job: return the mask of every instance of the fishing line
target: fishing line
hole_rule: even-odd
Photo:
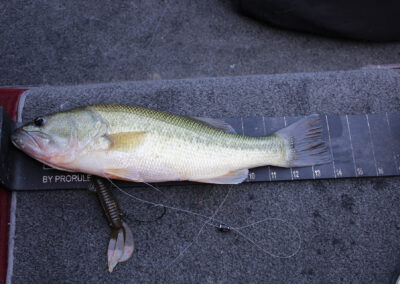
[[[188,249],[196,242],[203,230],[205,226],[209,224],[213,219],[221,208],[225,202],[229,194],[231,189],[229,188],[224,198],[217,208],[214,212],[213,215],[208,218],[203,224],[197,234],[192,240],[184,249],[180,251],[179,255],[168,264],[165,268],[166,269],[167,269],[175,263],[186,251]]]
[[[301,235],[298,229],[293,225],[289,223],[285,220],[279,218],[275,218],[270,217],[263,219],[244,226],[229,228],[234,231],[241,236],[258,248],[264,252],[276,258],[290,258],[294,256],[300,251],[301,247],[302,240]],[[286,224],[286,226],[291,228],[296,234],[299,241],[298,240],[298,245],[296,249],[290,254],[286,255],[281,255],[275,254],[269,251],[267,251],[261,246],[251,239],[245,234],[240,231],[241,230],[247,228],[252,227],[259,224],[267,222],[268,221],[278,221]]]
[[[167,211],[167,208],[163,206],[163,210],[161,214],[158,216],[152,219],[147,220],[141,219],[137,219],[139,218],[135,217],[135,214],[130,214],[134,216],[132,217],[130,217],[125,211],[121,210],[121,214],[122,213],[124,218],[128,221],[132,221],[144,224],[147,223],[152,223],[156,222],[164,217]]]
[[[158,188],[154,186],[149,183],[143,181],[141,182],[147,185],[158,192],[162,194],[164,194],[164,192],[159,189]]]
[[[225,222],[216,218],[211,216],[212,220],[220,224],[224,224],[230,228],[230,229],[238,234],[265,253],[273,257],[278,258],[290,258],[296,255],[300,251],[301,247],[302,240],[301,235],[298,229],[293,225],[289,223],[284,219],[268,217],[254,222],[243,226],[237,227],[231,226]],[[294,251],[290,254],[286,255],[279,255],[272,252],[266,250],[245,234],[240,231],[240,230],[251,227],[267,222],[268,221],[278,221],[283,223],[294,231],[297,236],[298,241],[298,245]],[[199,213],[188,210],[159,203],[152,202],[135,196],[118,187],[118,186],[111,182],[116,188],[124,194],[136,200],[155,206],[163,206],[166,208],[198,217],[204,218],[208,220],[203,224],[201,232],[206,224],[213,227],[218,228],[219,225],[215,223],[211,223],[210,217]],[[199,237],[197,235],[196,239]]]
[[[156,207],[165,207],[165,208],[173,210],[178,211],[192,215],[204,218],[208,218],[210,217],[199,213],[193,212],[189,210],[184,209],[163,204],[161,203],[157,203],[140,198],[129,193],[118,187],[113,181],[106,177],[106,179],[110,181],[111,184],[121,192],[126,195],[134,199],[143,203],[152,205]]]
[[[297,254],[301,247],[301,243],[302,239],[299,230],[293,225],[287,222],[286,220],[278,218],[268,217],[240,227],[235,227],[228,224],[221,220],[216,219],[215,216],[210,221],[206,221],[207,225],[217,228],[222,228],[224,227],[237,233],[256,246],[266,253],[274,257],[281,258],[289,258]],[[268,221],[278,221],[286,224],[286,226],[291,228],[296,234],[299,240],[299,244],[296,249],[292,254],[280,256],[270,252],[266,251],[244,234],[238,231],[246,228],[253,227],[256,225],[261,224]],[[167,205],[161,203],[157,203],[140,198],[134,195],[127,192],[119,187],[114,183],[110,181],[116,188],[124,194],[138,201],[152,205],[157,207],[162,206],[166,208],[198,217],[208,219],[211,217],[199,213],[184,209]],[[216,221],[216,223],[211,223],[212,220]]]
[[[164,205],[163,207],[163,211],[160,215],[153,219],[149,220],[145,220],[139,219],[135,217],[134,216],[133,220],[140,223],[152,223],[157,221],[164,217],[164,216],[166,213],[167,208]],[[164,196],[164,192],[162,191],[158,188],[149,183],[143,181],[142,183],[146,184],[147,185],[152,189],[156,191],[162,195]],[[129,217],[126,219],[130,219]],[[150,205],[153,206],[155,205]]]
[[[226,226],[232,231],[233,231],[266,254],[267,254],[275,258],[280,258],[284,259],[293,257],[300,251],[301,247],[302,240],[301,235],[298,229],[293,225],[289,223],[284,219],[268,217],[251,223],[246,225],[237,227],[231,226],[224,221],[214,218],[223,205],[230,191],[230,189],[221,203],[218,207],[216,211],[210,216],[195,212],[185,209],[163,204],[150,201],[136,196],[122,189],[118,186],[111,180],[107,178],[114,187],[127,196],[133,199],[146,204],[152,205],[156,207],[164,207],[176,211],[188,214],[193,216],[202,218],[206,220],[201,227],[200,230],[189,245],[179,253],[178,257],[173,260],[167,267],[167,268],[171,266],[177,259],[181,257],[186,250],[197,240],[206,225],[216,228],[220,225]],[[262,246],[261,246],[248,236],[240,231],[241,230],[259,225],[270,221],[277,221],[283,223],[294,231],[297,237],[298,241],[298,245],[292,253],[285,255],[280,255],[267,250]]]

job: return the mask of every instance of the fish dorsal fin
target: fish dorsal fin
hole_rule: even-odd
[[[204,117],[190,117],[193,119],[197,120],[210,126],[224,131],[229,133],[236,134],[236,132],[231,125],[230,125],[224,121],[223,120],[210,118]]]
[[[242,182],[247,178],[248,174],[248,169],[242,169],[235,171],[231,171],[224,175],[216,177],[206,179],[202,179],[194,180],[193,181],[206,183],[221,184],[238,184]]]
[[[131,150],[141,145],[143,142],[146,136],[146,132],[141,132],[137,131],[139,132],[123,132],[112,134],[106,135],[107,139],[109,139],[111,143],[110,142],[110,146],[107,150],[124,151]]]

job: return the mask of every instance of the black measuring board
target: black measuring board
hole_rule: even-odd
[[[0,137],[2,138],[0,141],[0,184],[8,184],[12,182],[11,180],[12,166],[10,166],[12,161],[10,155],[5,155],[3,154],[12,152],[12,145],[7,138],[10,137],[11,133],[13,129],[13,125],[11,120],[4,109],[0,107]]]
[[[331,162],[321,165],[298,168],[284,168],[269,166],[249,169],[249,176],[245,182],[257,182],[335,178],[389,176],[400,175],[400,112],[391,114],[325,115],[320,116],[323,129],[323,138],[332,157]],[[7,188],[14,190],[47,190],[88,188],[89,175],[81,173],[71,173],[52,169],[29,157],[14,147],[10,141],[10,133],[17,126],[5,115],[4,111],[0,106],[0,134],[1,142],[0,160],[1,164],[0,181]],[[237,134],[256,137],[269,135],[304,117],[264,117],[260,116],[247,118],[229,118],[223,119],[234,128]],[[124,188],[130,187],[143,186],[139,183],[116,181],[117,185]],[[168,182],[162,184],[169,185],[187,184],[190,182]]]
[[[387,122],[389,126],[390,132],[390,136],[392,143],[392,147],[393,155],[397,171],[397,174],[400,174],[400,113],[394,113],[392,114],[386,114]]]
[[[372,144],[368,118],[366,115],[349,115],[345,117],[349,131],[351,145],[353,152],[353,156],[355,167],[356,176],[376,176],[377,173],[374,150]]]
[[[353,150],[351,142],[347,125],[347,120],[346,116],[335,115],[327,116],[327,124],[329,140],[331,151],[332,159],[332,163],[334,170],[333,176],[336,178],[349,177],[356,177],[353,155]]]
[[[243,126],[242,119],[240,118],[227,118],[229,119],[224,119],[225,122],[232,126],[233,129],[235,130],[236,134],[240,135],[244,135],[243,132]]]
[[[371,138],[371,142],[373,146],[374,152],[374,159],[375,159],[377,175],[395,175],[399,173],[398,169],[396,166],[395,158],[393,154],[393,148],[390,130],[390,127],[388,123],[388,119],[386,115],[382,115],[370,114],[371,115],[366,115],[369,123]]]
[[[336,177],[335,175],[335,171],[334,167],[332,161],[332,163],[328,163],[320,165],[317,165],[313,167],[313,179],[320,179]],[[322,140],[326,142],[326,146],[327,146],[331,154],[331,158],[333,162],[331,140],[329,133],[330,131],[328,122],[327,117],[326,115],[321,115],[320,117],[322,121],[323,132],[322,135]]]

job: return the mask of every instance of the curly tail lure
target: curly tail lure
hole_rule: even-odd
[[[109,222],[110,227],[113,229],[108,246],[107,255],[109,272],[112,272],[116,265],[120,262],[124,262],[131,258],[134,248],[134,244],[132,232],[126,223],[122,219],[118,204],[111,192],[109,183],[105,179],[93,176],[91,178],[92,183],[104,210],[106,216]]]

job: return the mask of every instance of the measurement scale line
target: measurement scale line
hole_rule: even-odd
[[[395,152],[394,153],[394,148],[392,132],[388,116],[388,114],[386,111],[385,116],[386,114],[386,119],[389,131],[391,143],[393,157],[397,173],[400,173],[400,169]]]
[[[244,126],[243,117],[240,118],[241,120],[242,135],[244,136]]]
[[[371,131],[370,126],[368,114],[365,114],[365,115],[367,122],[369,134],[371,144],[372,148],[372,152],[374,160],[375,167],[376,171],[376,175],[379,176],[379,174],[376,160],[375,153],[374,143],[373,143]]]
[[[244,131],[244,122],[243,117],[240,117],[241,123],[242,135],[245,136]],[[249,176],[246,178],[246,181],[250,181]],[[250,172],[249,173],[250,175]]]
[[[335,161],[334,159],[332,147],[331,138],[330,128],[329,126],[328,117],[329,116],[325,115],[327,128],[328,133],[329,145],[332,161],[333,169],[334,178],[337,178],[336,173]]]
[[[265,137],[267,133],[266,128],[265,118],[263,115],[262,117],[263,123],[264,135]],[[268,171],[269,181],[271,181],[271,170],[269,165],[268,167]]]
[[[291,180],[295,179],[293,177],[293,170],[291,166],[290,168],[291,176]],[[285,115],[283,118],[284,120],[284,126],[287,127],[287,123]]]
[[[352,141],[351,132],[349,124],[348,115],[345,115],[347,123],[347,125],[349,133],[350,143],[351,145],[352,155],[354,167],[354,172],[356,177],[358,177],[358,174],[356,168],[358,167],[356,167],[354,151]]]

